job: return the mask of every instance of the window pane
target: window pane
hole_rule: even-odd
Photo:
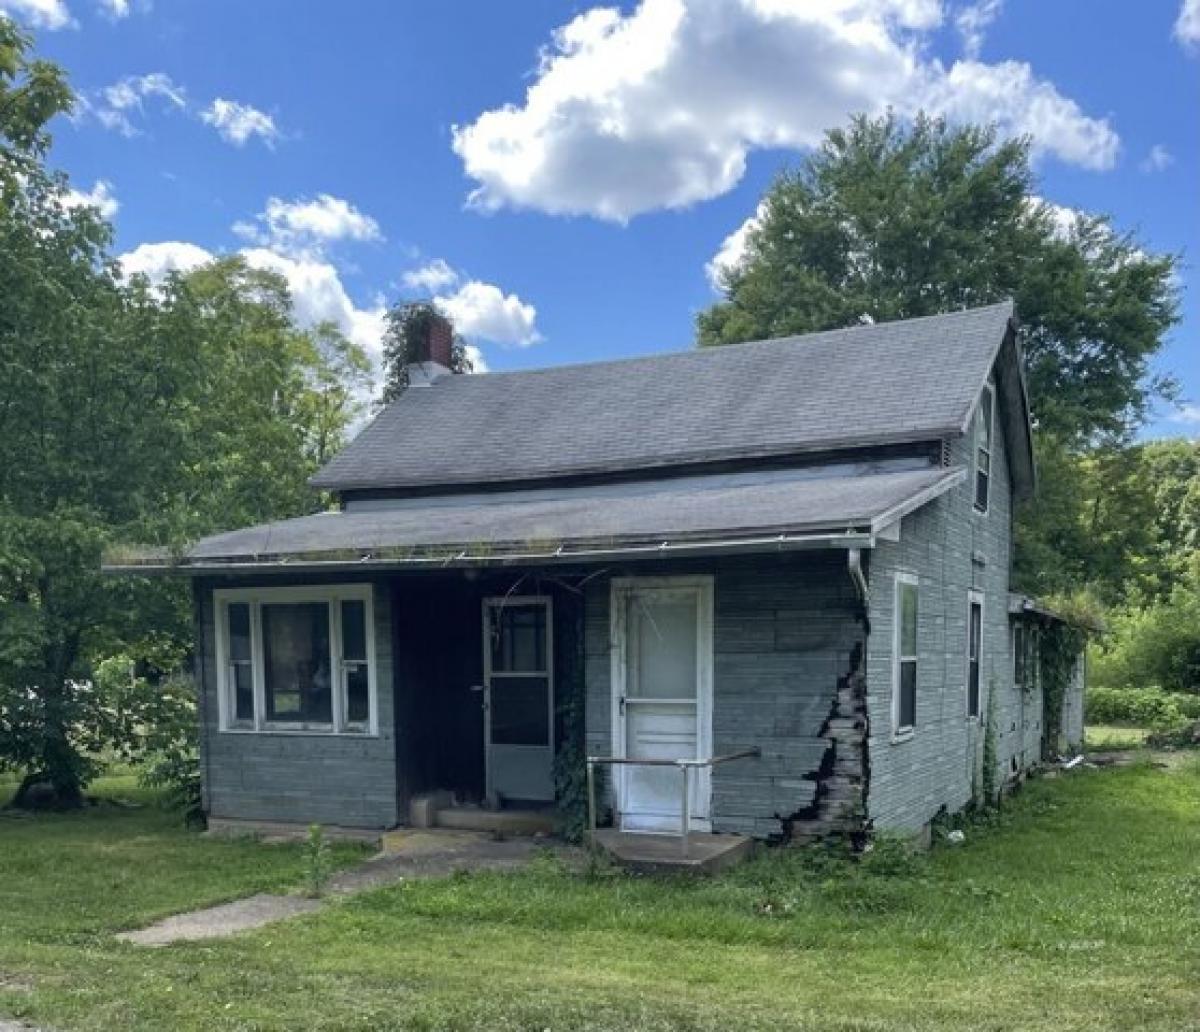
[[[541,604],[515,604],[493,608],[492,613],[492,670],[498,672],[540,672],[546,670],[546,607]]]
[[[231,663],[231,671],[234,701],[234,720],[238,722],[254,722],[253,680],[251,663],[246,661]]]
[[[262,623],[267,719],[272,721],[329,724],[332,716],[328,607],[326,603],[301,603],[297,604],[263,604]]]
[[[915,660],[906,660],[901,663],[900,672],[899,727],[903,728],[915,727],[916,703],[916,678],[917,666]]]
[[[980,710],[980,671],[979,662],[976,658],[969,665],[968,702],[968,715],[978,717]]]
[[[231,603],[227,606],[229,630],[230,661],[235,662],[250,661],[251,656],[249,603]]]
[[[993,401],[994,397],[992,389],[985,389],[981,397],[981,402],[979,410],[979,440],[981,447],[990,450],[992,441],[993,410]]]
[[[360,600],[347,600],[341,602],[342,640],[342,659],[363,661],[367,660],[365,614],[365,603]]]
[[[900,635],[900,656],[916,656],[917,650],[918,595],[916,584],[901,583],[900,588],[900,602],[901,612]]]
[[[988,505],[989,487],[989,474],[981,469],[976,474],[975,505],[979,508],[986,509]]]
[[[549,718],[548,679],[533,677],[507,678],[501,676],[491,678],[491,738],[494,745],[549,745]]]
[[[365,662],[346,665],[346,722],[354,724],[366,724],[369,720],[369,677],[367,664]]]
[[[697,692],[697,660],[698,624],[696,600],[692,597],[658,598],[648,595],[632,597],[629,602],[628,632],[631,639],[629,657],[632,667],[627,678],[627,691],[631,698],[694,698]]]
[[[970,607],[969,650],[969,655],[973,658],[980,657],[982,606],[977,602],[971,602]]]

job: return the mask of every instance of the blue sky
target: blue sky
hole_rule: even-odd
[[[1200,0],[712,0],[651,0],[610,9],[537,0],[423,3],[359,0],[331,9],[312,0],[0,0],[0,9],[36,28],[39,52],[65,66],[82,103],[75,119],[56,122],[53,161],[111,215],[127,266],[154,274],[235,249],[289,277],[303,318],[333,317],[368,348],[377,340],[381,307],[401,297],[433,295],[452,313],[491,369],[519,368],[683,348],[691,344],[695,314],[716,298],[706,272],[718,251],[736,261],[736,233],[775,174],[853,111],[889,105],[902,112],[925,106],[954,118],[989,119],[1034,136],[1041,195],[1061,208],[1107,212],[1151,249],[1182,254],[1183,317],[1159,365],[1181,379],[1188,402],[1200,402],[1199,305],[1194,287],[1200,224]],[[1195,433],[1200,427],[1200,404],[1156,418],[1151,433]]]

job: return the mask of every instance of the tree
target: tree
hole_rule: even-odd
[[[1123,453],[1156,397],[1173,394],[1173,381],[1154,375],[1150,364],[1177,315],[1173,257],[1151,254],[1130,236],[1117,232],[1107,218],[1059,211],[1036,197],[1027,140],[999,140],[993,127],[955,126],[923,116],[908,124],[891,116],[854,119],[847,129],[830,132],[821,147],[796,170],[783,174],[768,191],[748,236],[745,258],[723,276],[724,299],[698,315],[698,339],[702,347],[856,325],[865,314],[880,322],[1016,299],[1039,454],[1056,476],[1042,478],[1044,501],[1019,513],[1017,579],[1031,587],[1061,591],[1076,577],[1100,579],[1104,597],[1120,597],[1127,572],[1119,558],[1140,529],[1122,515],[1145,510]],[[1115,484],[1128,491],[1116,500],[1102,494]],[[1097,531],[1107,537],[1102,548],[1094,546]]]
[[[322,501],[306,482],[362,408],[367,357],[329,326],[308,332],[297,327],[284,280],[231,257],[153,287],[142,278],[126,284],[108,253],[111,231],[94,208],[65,204],[66,179],[44,168],[45,121],[68,107],[71,97],[57,68],[28,58],[29,40],[0,17],[0,581],[0,765],[27,773],[21,797],[36,782],[56,805],[79,804],[99,750],[126,744],[140,717],[129,710],[136,696],[116,700],[95,672],[98,662],[119,652],[138,658],[191,640],[186,593],[179,583],[108,579],[99,573],[103,548],[122,540],[175,545],[216,529],[313,511]]]
[[[408,386],[407,366],[416,361],[428,333],[431,319],[444,318],[430,301],[399,302],[389,310],[385,318],[386,326],[383,341],[384,382],[380,402],[386,404],[396,399]],[[451,373],[471,373],[473,367],[465,340],[459,334],[453,333]]]
[[[997,140],[995,128],[957,127],[922,116],[909,125],[890,115],[878,119],[856,118],[847,130],[835,130],[799,169],[782,175],[766,194],[759,224],[749,232],[745,260],[725,275],[725,299],[698,316],[698,337],[704,346],[856,325],[865,313],[878,321],[915,317],[1014,298],[1022,325],[1032,407],[1039,428],[1072,446],[1127,439],[1155,397],[1172,386],[1150,372],[1150,362],[1175,319],[1174,258],[1149,254],[1130,237],[1116,233],[1107,219],[1079,214],[1064,229],[1059,215],[1035,196],[1027,140]]]

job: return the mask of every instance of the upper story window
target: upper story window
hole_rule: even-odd
[[[369,585],[348,585],[224,590],[214,592],[216,626],[218,706],[221,730],[369,733],[376,729],[376,696],[371,589]]]
[[[984,388],[978,409],[975,427],[975,489],[974,504],[979,511],[986,512],[989,506],[990,482],[992,466],[994,424],[994,410],[995,390],[990,381]]]
[[[916,722],[919,599],[917,577],[906,574],[896,574],[893,651],[893,737],[907,736],[913,732]]]

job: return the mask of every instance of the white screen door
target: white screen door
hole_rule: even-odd
[[[552,801],[554,797],[553,766],[554,742],[552,620],[551,601],[546,597],[487,598],[484,603],[484,661],[486,793],[493,804],[505,800]]]
[[[613,681],[614,755],[634,758],[674,760],[702,758],[711,755],[712,580],[706,577],[618,579],[612,586],[614,658]],[[621,827],[626,830],[676,832],[680,825],[682,791],[680,771],[675,767],[624,765],[615,767],[614,785]],[[690,773],[690,817],[697,830],[708,829],[710,778],[707,768]]]

